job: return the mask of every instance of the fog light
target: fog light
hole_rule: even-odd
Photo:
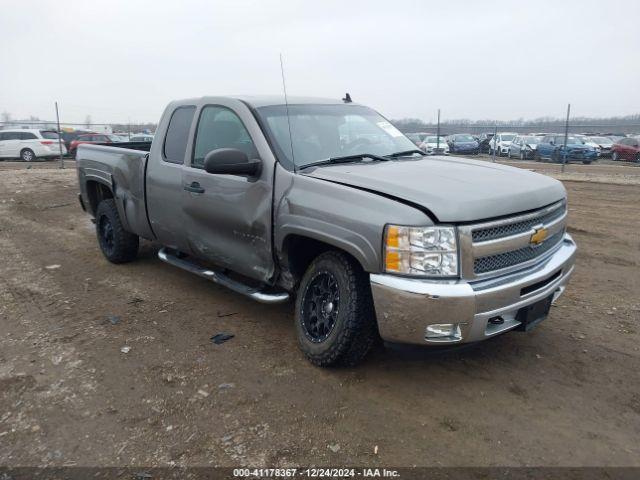
[[[425,334],[425,338],[428,340],[461,340],[461,333],[459,324],[433,324],[427,326]]]

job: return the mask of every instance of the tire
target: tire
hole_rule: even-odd
[[[118,264],[129,262],[135,259],[137,255],[139,244],[139,237],[125,230],[120,219],[114,199],[106,199],[99,203],[96,214],[96,232],[100,248],[106,259],[112,263]]]
[[[30,162],[35,161],[37,157],[36,156],[32,149],[26,148],[20,151],[20,159],[26,162]]]
[[[299,285],[295,309],[296,331],[300,348],[311,363],[319,367],[352,366],[361,362],[379,338],[368,277],[361,267],[352,257],[337,251],[328,251],[318,256],[308,268]]]
[[[592,161],[590,160],[583,160],[582,163],[586,165],[588,165],[592,163]]]
[[[512,158],[511,151],[511,149],[508,149],[507,152],[507,158],[510,159]]]
[[[519,159],[522,161],[526,160],[526,157],[524,151],[520,150]]]
[[[612,160],[614,161],[618,161],[620,160],[618,152],[613,152],[612,156]]]

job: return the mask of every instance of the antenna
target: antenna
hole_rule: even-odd
[[[280,52],[280,61],[282,81],[285,100],[288,127],[290,144],[291,153],[293,164],[294,173],[297,171],[296,167],[293,147],[291,127],[289,111],[288,98],[286,88],[285,78],[284,71],[282,54]]]

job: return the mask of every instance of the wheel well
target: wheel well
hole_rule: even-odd
[[[348,252],[335,246],[312,238],[299,235],[288,235],[284,241],[280,257],[283,270],[283,276],[282,280],[287,288],[292,289],[296,287],[309,266],[316,257],[325,252],[330,250],[339,251],[353,258],[356,264],[361,266],[360,262]]]
[[[88,181],[86,185],[87,193],[89,200],[89,207],[92,214],[95,215],[97,209],[100,202],[106,199],[114,198],[113,194],[109,187],[99,182],[95,181]]]

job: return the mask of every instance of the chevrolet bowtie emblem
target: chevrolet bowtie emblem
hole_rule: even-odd
[[[530,240],[530,244],[537,245],[541,244],[547,237],[548,235],[548,231],[545,227],[540,227],[535,229],[534,233],[531,235]]]

